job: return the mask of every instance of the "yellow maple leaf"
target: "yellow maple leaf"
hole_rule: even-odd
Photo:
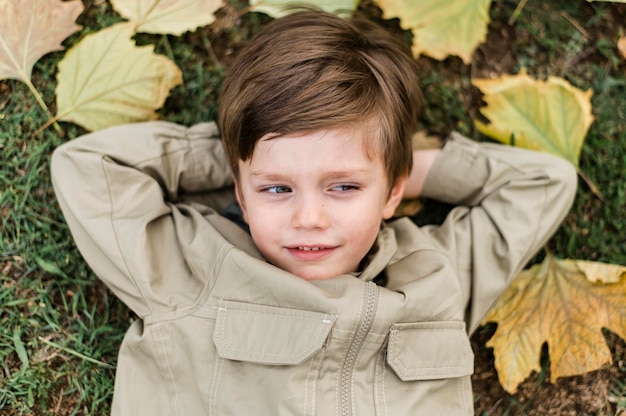
[[[118,13],[136,25],[138,32],[180,35],[187,31],[192,31],[199,27],[212,23],[215,19],[214,12],[224,5],[223,0],[110,0],[113,7]]]
[[[521,147],[553,153],[566,159],[578,166],[580,151],[589,128],[594,119],[590,101],[592,90],[582,91],[574,87],[565,80],[557,77],[549,77],[547,81],[535,80],[529,77],[523,69],[518,75],[507,75],[494,79],[476,79],[471,82],[484,93],[483,99],[488,104],[479,111],[491,122],[486,124],[478,120],[474,120],[476,126],[483,133],[501,142]]]
[[[152,45],[137,47],[131,40],[134,29],[129,23],[121,23],[99,31],[87,36],[67,52],[59,66],[57,96],[58,119],[73,122],[82,126],[89,130],[97,130],[114,125],[156,119],[155,110],[162,106],[171,88],[182,83],[182,74],[177,65],[164,56],[154,54]]]
[[[560,260],[548,255],[542,263],[520,273],[511,286],[501,297],[483,322],[497,322],[497,329],[487,346],[494,349],[495,364],[500,382],[506,391],[514,393],[519,385],[533,370],[540,372],[540,357],[542,345],[547,342],[550,359],[551,382],[560,377],[578,375],[598,369],[611,360],[610,352],[600,328],[607,328],[621,337],[626,337],[626,267],[602,263],[573,260]],[[591,282],[598,280],[615,283],[598,284]]]
[[[64,49],[60,42],[81,28],[74,23],[76,19],[84,9],[82,2],[77,0],[63,2],[56,0],[0,0],[0,79],[15,79],[29,83],[33,66],[42,57],[50,52]]]
[[[402,28],[413,31],[413,53],[417,58],[421,53],[440,60],[450,55],[457,55],[466,63],[471,62],[472,55],[477,46],[486,40],[487,30],[491,0],[426,0],[409,2],[405,0],[378,0],[377,3],[382,10],[384,19],[399,18]]]
[[[320,0],[314,1],[310,0],[306,0],[294,2],[293,0],[250,0],[251,11],[263,13],[275,18],[284,16],[296,9],[289,9],[290,6],[307,6],[321,9],[330,13],[340,14],[349,10],[351,11],[356,9],[360,0]]]

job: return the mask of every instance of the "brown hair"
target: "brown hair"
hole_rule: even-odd
[[[283,135],[353,125],[363,129],[372,128],[375,149],[382,152],[390,190],[400,177],[410,172],[412,163],[411,138],[416,129],[418,112],[421,101],[415,63],[409,51],[389,33],[373,23],[361,18],[345,19],[326,12],[305,10],[274,20],[251,41],[240,54],[223,82],[220,100],[219,121],[224,146],[234,175],[238,179],[238,161],[251,159],[256,142],[267,134]]]

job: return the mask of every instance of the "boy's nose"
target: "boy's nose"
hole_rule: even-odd
[[[325,204],[322,198],[310,197],[299,197],[292,216],[292,225],[295,228],[310,229],[324,229],[328,227],[330,223]]]

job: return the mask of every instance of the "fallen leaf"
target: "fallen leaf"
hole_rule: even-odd
[[[347,11],[352,11],[356,9],[361,0],[321,0],[315,1],[307,0],[295,2],[292,0],[250,0],[251,11],[263,13],[275,18],[284,16],[294,11],[295,9],[289,9],[290,6],[306,6],[321,9],[327,12],[337,14],[341,14]]]
[[[411,199],[403,199],[398,206],[394,212],[393,217],[398,218],[407,216],[411,216],[415,215],[422,210],[423,206],[423,200],[419,198],[413,198]]]
[[[550,360],[550,378],[553,383],[557,378],[578,375],[600,368],[611,361],[611,354],[600,328],[607,328],[622,338],[626,338],[626,267],[602,263],[597,263],[574,260],[560,260],[548,255],[542,263],[520,273],[511,286],[501,297],[483,322],[497,322],[497,329],[487,346],[494,348],[495,364],[501,384],[506,391],[514,393],[519,385],[533,370],[540,373],[540,356],[543,343],[547,343]],[[612,284],[593,284],[585,275],[593,270],[591,280],[616,281]]]
[[[626,37],[623,37],[618,40],[617,45],[618,49],[624,58],[626,58]]]
[[[450,55],[457,55],[466,63],[471,62],[473,52],[479,44],[486,40],[487,30],[491,0],[427,0],[417,1],[395,0],[378,0],[377,3],[382,10],[384,19],[399,18],[402,28],[413,31],[413,52],[416,57],[422,54],[441,60]]]
[[[223,0],[110,0],[113,7],[118,13],[136,25],[136,32],[180,35],[188,31],[192,31],[199,27],[212,23],[215,19],[214,12],[224,5]]]
[[[64,49],[60,42],[81,28],[74,23],[76,19],[82,12],[84,7],[81,1],[35,0],[0,0],[0,79],[15,79],[28,83],[31,77],[34,64],[42,57],[48,53]]]
[[[67,52],[64,58],[58,65],[57,108],[57,119],[73,122],[82,126],[89,130],[98,130],[110,126],[153,119],[157,118],[155,110],[162,106],[172,88],[182,83],[182,73],[175,63],[164,56],[154,54],[152,45],[138,47],[130,40],[134,30],[131,24],[121,23],[99,31],[87,36]]]
[[[494,79],[476,79],[471,82],[482,91],[487,105],[479,111],[491,122],[487,124],[474,120],[478,130],[490,137],[504,143],[530,149],[544,151],[563,157],[578,167],[580,151],[589,128],[593,120],[591,101],[592,90],[582,91],[569,84],[566,80],[556,77],[549,77],[547,81],[535,80],[530,78],[523,69],[518,75],[507,75]]]
[[[444,141],[440,137],[436,136],[432,136],[428,135],[425,131],[420,130],[412,136],[412,150],[434,149],[443,147]]]
[[[618,265],[588,261],[578,260],[574,262],[579,271],[582,272],[590,283],[619,283],[624,276],[626,269],[624,266]]]

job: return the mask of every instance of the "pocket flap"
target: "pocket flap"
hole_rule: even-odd
[[[387,362],[401,380],[405,381],[453,378],[471,375],[473,371],[474,355],[466,331],[464,322],[454,321],[438,322],[399,323],[392,326],[390,331],[387,358]]]
[[[219,305],[213,339],[219,355],[224,358],[234,360],[275,365],[293,365],[301,363],[321,349],[336,319],[334,315],[310,311],[230,301],[221,301]]]

